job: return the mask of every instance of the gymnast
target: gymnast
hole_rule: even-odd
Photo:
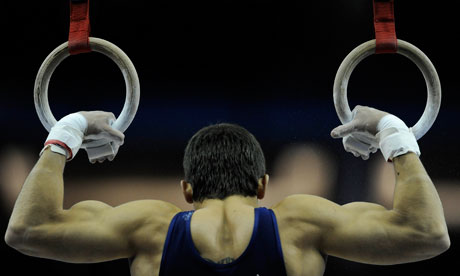
[[[75,157],[85,139],[109,141],[114,149],[113,154],[97,161],[113,160],[124,139],[124,134],[110,125],[116,117],[111,113],[99,111],[73,113],[64,117],[52,127],[38,161],[27,178],[15,204],[5,236],[6,244],[27,255],[73,263],[93,263],[125,258],[129,259],[131,276],[160,275],[272,275],[311,276],[324,275],[327,255],[363,263],[385,265],[419,261],[437,256],[449,248],[450,242],[441,202],[434,186],[419,158],[420,150],[414,135],[404,122],[394,115],[369,107],[357,106],[352,113],[352,120],[332,130],[332,138],[342,138],[345,150],[365,159],[379,148],[385,160],[394,164],[396,184],[392,210],[373,203],[357,202],[341,205],[320,197],[303,194],[289,195],[271,208],[258,207],[258,200],[263,199],[269,182],[263,151],[255,137],[241,126],[224,123],[207,126],[198,131],[188,142],[183,159],[184,179],[180,182],[185,200],[193,205],[194,211],[183,211],[172,204],[159,200],[145,200],[130,202],[114,207],[98,201],[85,201],[77,203],[69,209],[63,209],[64,166]]]

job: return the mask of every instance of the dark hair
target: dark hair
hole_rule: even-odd
[[[234,124],[222,123],[205,127],[198,131],[189,141],[185,151],[183,163],[185,176],[185,180],[191,184],[193,189],[193,200],[197,202],[201,202],[205,199],[223,199],[231,195],[239,195],[252,197],[257,195],[258,180],[265,175],[265,159],[261,148],[258,142],[252,134],[242,127]]]

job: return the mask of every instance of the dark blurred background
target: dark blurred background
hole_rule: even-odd
[[[137,115],[127,131],[125,143],[114,162],[90,165],[83,149],[66,168],[66,207],[85,199],[97,199],[116,205],[130,200],[152,198],[168,200],[186,209],[193,208],[182,201],[179,191],[179,182],[182,176],[182,154],[188,139],[201,127],[218,122],[232,122],[244,126],[258,138],[266,154],[268,173],[272,175],[271,196],[260,204],[269,206],[286,194],[306,192],[323,196],[342,204],[357,200],[378,202],[390,207],[394,179],[390,165],[385,163],[379,152],[366,162],[356,158],[343,150],[341,141],[330,138],[330,130],[339,124],[332,100],[332,86],[337,69],[347,54],[359,44],[374,38],[372,0],[300,1],[245,0],[205,1],[124,1],[92,0],[90,4],[91,36],[105,39],[117,45],[130,57],[138,72],[141,86],[141,98]],[[459,59],[455,38],[459,26],[455,8],[443,2],[403,1],[395,0],[396,36],[417,46],[429,57],[437,69],[443,89],[441,110],[433,127],[419,142],[422,152],[421,158],[437,187],[444,205],[452,241],[449,251],[431,260],[410,264],[391,266],[371,266],[330,257],[325,275],[457,275],[455,261],[460,257],[460,218],[456,209],[460,198],[459,149],[458,145],[460,105],[456,95],[460,87],[457,75]],[[41,63],[54,48],[67,40],[69,19],[69,1],[6,1],[2,4],[1,79],[0,122],[4,133],[0,138],[1,230],[5,231],[14,201],[27,174],[37,159],[47,134],[36,114],[33,99],[34,80]],[[391,112],[413,126],[424,111],[426,100],[426,87],[422,74],[411,61],[401,55],[372,55],[360,63],[352,74],[348,88],[350,106],[368,105]],[[72,56],[63,61],[52,76],[49,91],[50,106],[56,118],[80,110],[107,110],[119,114],[123,106],[125,86],[121,72],[111,60],[97,53]],[[25,275],[29,270],[50,275],[129,275],[127,260],[120,260],[98,264],[69,264],[23,256],[1,242],[4,263],[14,267],[17,275]]]

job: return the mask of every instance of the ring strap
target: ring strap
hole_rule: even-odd
[[[373,0],[374,20],[374,25],[376,41],[376,47],[375,54],[386,53],[397,53],[397,39],[395,29],[394,2],[394,0]]]
[[[70,0],[70,19],[69,38],[68,43],[69,53],[72,55],[76,54],[83,53],[91,52],[89,41],[90,28],[89,13],[89,0]]]

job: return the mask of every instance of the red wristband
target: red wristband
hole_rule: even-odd
[[[68,153],[69,157],[66,159],[68,160],[72,159],[73,155],[72,150],[64,143],[58,140],[49,140],[45,142],[44,146],[51,144],[52,144],[60,146],[66,150],[69,154]]]

